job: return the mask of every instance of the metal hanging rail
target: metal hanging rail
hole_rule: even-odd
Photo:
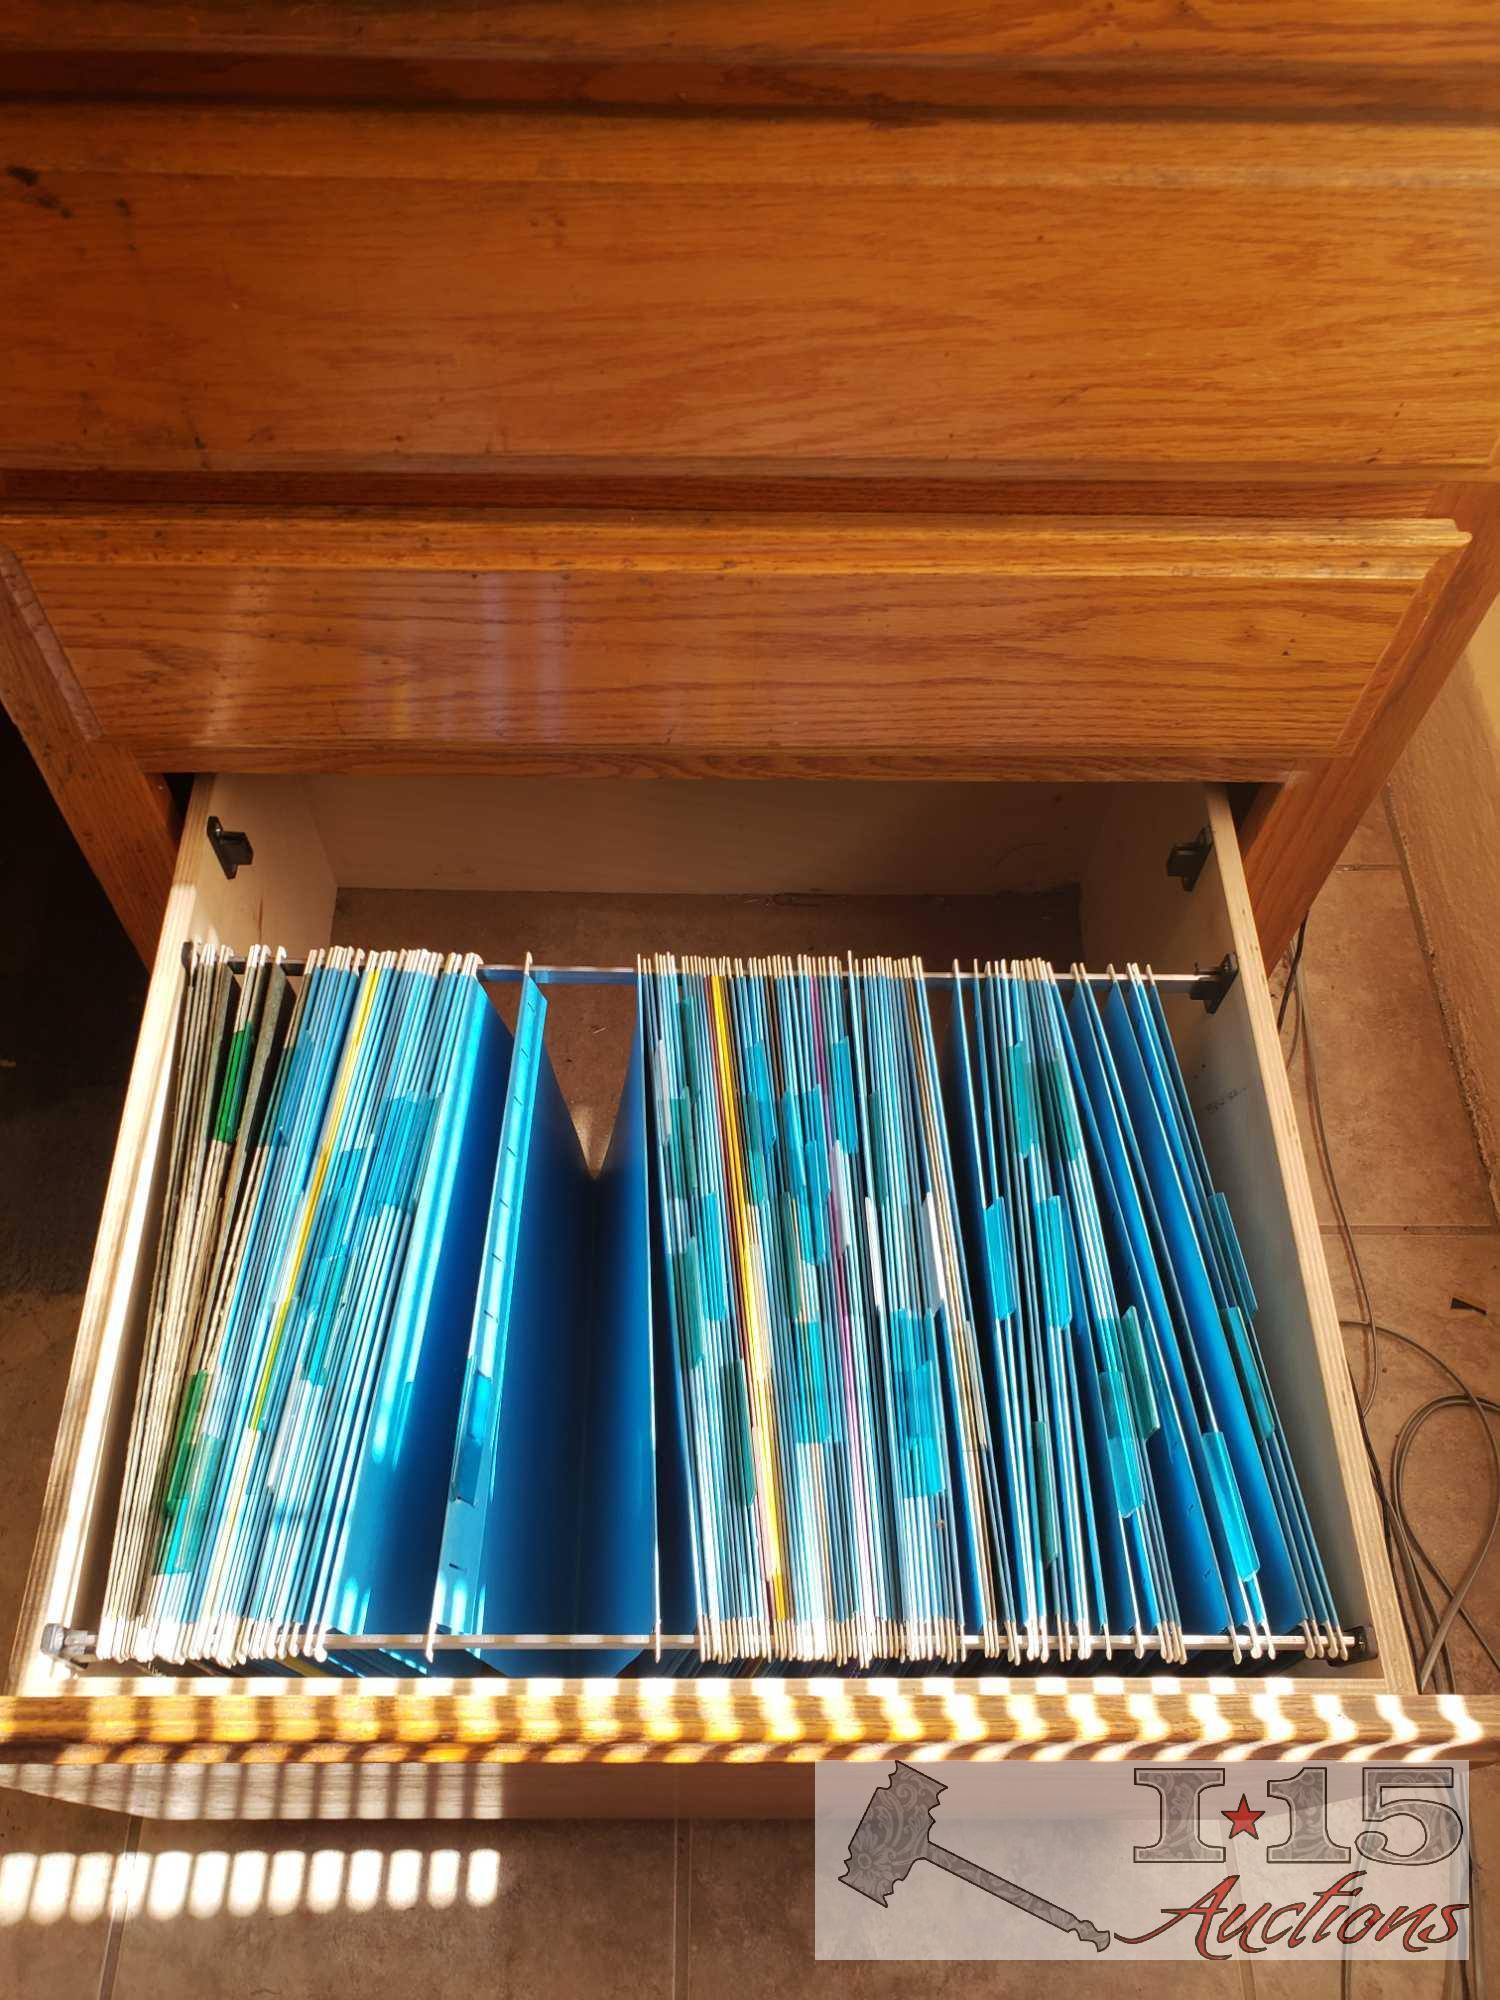
[[[510,1633],[428,1635],[387,1633],[350,1636],[328,1634],[320,1644],[323,1653],[405,1652],[418,1655],[478,1651],[655,1652],[696,1652],[699,1642],[693,1635]],[[1333,1648],[1331,1632],[1298,1632],[1262,1637],[1254,1654],[1246,1636],[1225,1633],[1182,1635],[1185,1653],[1237,1653],[1240,1658],[1271,1662],[1279,1655],[1320,1657],[1335,1665],[1371,1657],[1368,1632],[1362,1627],[1336,1634],[1343,1654]],[[141,1668],[140,1661],[100,1661],[95,1651],[95,1632],[48,1626],[42,1650],[76,1667],[118,1667],[123,1672]],[[1096,1634],[1087,1664],[1096,1671],[1110,1652],[1123,1660],[1150,1657],[1161,1649],[1156,1635],[1142,1635],[1138,1653],[1135,1633],[1108,1635]],[[912,1660],[881,1665],[880,1671],[950,1672],[948,1663]],[[1046,1661],[1028,1661],[1024,1665],[1062,1671],[1082,1664],[1076,1657],[1064,1660],[1053,1650]],[[213,1667],[220,1673],[234,1674],[214,1661],[195,1659],[157,1664],[156,1671],[169,1672],[178,1666]],[[983,1661],[979,1635],[965,1634],[965,1655]],[[287,1638],[300,1657],[317,1657],[306,1650],[305,1635],[294,1630]],[[757,1664],[772,1672],[786,1662],[704,1662],[709,1673],[720,1665]],[[833,1663],[817,1663],[831,1677],[849,1671]],[[1010,1664],[997,1656],[987,1663],[1000,1673]]]
[[[638,974],[635,966],[582,966],[542,965],[534,964],[484,964],[476,975],[483,984],[502,985],[519,983],[528,973],[538,985],[567,986],[614,986],[631,984]],[[1230,956],[1216,967],[1177,973],[1150,972],[1151,982],[1165,993],[1197,1000],[1214,1010],[1232,985],[1239,967]],[[930,971],[925,974],[926,985],[939,988],[955,984],[952,971]],[[280,967],[289,978],[304,975],[306,960],[283,959]],[[1086,974],[1089,985],[1105,990],[1115,982],[1110,972]],[[239,975],[245,971],[245,959],[238,955],[229,960],[231,970]],[[1060,986],[1073,986],[1076,975],[1058,971],[1055,975]],[[183,948],[184,963],[188,962],[192,947],[186,943]]]

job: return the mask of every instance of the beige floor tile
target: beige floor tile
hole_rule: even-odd
[[[1475,1393],[1500,1400],[1500,1231],[1474,1236],[1446,1234],[1357,1234],[1356,1244],[1377,1319],[1424,1342],[1463,1377]],[[1496,1493],[1493,1459],[1471,1411],[1439,1411],[1427,1422],[1407,1461],[1406,1504],[1417,1533],[1444,1574],[1456,1583],[1472,1557]],[[1380,1373],[1368,1421],[1383,1470],[1389,1472],[1391,1448],[1406,1418],[1432,1397],[1448,1393],[1453,1386],[1435,1363],[1390,1339],[1380,1340]],[[1488,1692],[1500,1688],[1500,1674],[1461,1624],[1451,1638],[1456,1680],[1460,1692]],[[1476,1580],[1467,1607],[1500,1653],[1500,1543]],[[1338,1237],[1329,1232],[1324,1239],[1340,1313],[1357,1317],[1354,1288]],[[1345,1337],[1356,1384],[1366,1383],[1367,1346],[1361,1329],[1346,1328]],[[1455,1295],[1490,1309],[1484,1313],[1451,1310]]]
[[[1257,1964],[1252,1969],[1242,2000],[1339,2000],[1339,1970],[1334,1965],[1303,1966],[1289,1961]]]
[[[121,1942],[114,2000],[305,2000],[384,2000],[388,1994],[473,1995],[488,2000],[577,2000],[604,1992],[623,2000],[671,1993],[673,1933],[673,1830],[670,1823],[221,1823],[217,1825],[147,1822],[142,1841],[144,1887]]]
[[[0,1632],[7,1653],[28,1569],[51,1462],[62,1401],[71,1362],[81,1298],[70,1294],[0,1293],[0,1429],[4,1449],[0,1451]]]
[[[1500,1765],[1492,1764],[1470,1769],[1471,1860],[1471,1891],[1477,1911],[1477,1929],[1482,1941],[1483,1968],[1492,1991],[1494,1979],[1500,1975]]]
[[[1441,2000],[1449,1967],[1441,1962],[1411,1967],[1387,1961],[1359,1962],[1352,1975],[1352,2000]],[[1340,1972],[1336,1963],[1305,1967],[1286,1960],[1273,1963],[1259,1963],[1253,1968],[1252,1983],[1243,2000],[1298,2000],[1340,2000]]]
[[[1442,2000],[1449,1968],[1440,1962],[1409,1966],[1396,1961],[1365,1961],[1352,1972],[1352,2000]],[[1257,1964],[1253,1970],[1253,2000],[1339,2000],[1339,1970],[1336,1965],[1304,1966],[1287,1961]],[[1471,1851],[1479,1868],[1483,1856],[1491,1852],[1500,1855],[1500,1766],[1470,1769]],[[1500,1952],[1500,1867],[1496,1868],[1497,1895],[1477,1899],[1488,1963]]]
[[[1480,1235],[1359,1232],[1357,1244],[1378,1317],[1421,1338],[1461,1372],[1478,1393],[1500,1395],[1500,1238],[1500,1229]],[[1410,1460],[1408,1502],[1420,1534],[1441,1566],[1456,1578],[1474,1548],[1476,1515],[1486,1507],[1490,1459],[1472,1417],[1442,1415],[1434,1419]],[[1409,1351],[1384,1341],[1379,1386],[1369,1421],[1384,1466],[1397,1429],[1411,1411],[1447,1386],[1439,1370]],[[1480,1866],[1490,1854],[1496,1892],[1481,1903],[1490,1963],[1500,1964],[1500,1770],[1489,1768],[1472,1772],[1473,1841]],[[1446,1972],[1439,1965],[1366,1964],[1354,1974],[1353,2000],[1441,2000]],[[1338,1969],[1277,1963],[1254,1967],[1253,2000],[1339,2000]],[[1458,1686],[1465,1692],[1490,1691],[1500,1685],[1500,1676],[1461,1627],[1452,1642]],[[1488,1630],[1500,1633],[1499,1560],[1483,1574],[1471,1604]],[[1327,1233],[1325,1244],[1340,1312],[1353,1317],[1355,1292],[1335,1233]],[[1357,1382],[1363,1379],[1361,1337],[1346,1333]],[[1487,1316],[1451,1310],[1456,1295],[1489,1309]]]
[[[1363,1961],[1352,1970],[1351,2000],[1442,2000],[1450,1967],[1441,1961],[1414,1967],[1388,1961]],[[1252,1986],[1244,2000],[1284,2000],[1339,2000],[1341,1991],[1338,1965],[1301,1966],[1288,1961],[1255,1965]]]
[[[1452,1967],[1441,1960],[1409,1965],[1399,1961],[1365,1960],[1352,1967],[1351,2000],[1442,2000]],[[1338,2000],[1342,1989],[1338,1964],[1307,1965],[1284,1959],[1258,1961],[1251,1967],[1241,2000]],[[1476,1861],[1490,1850],[1500,1853],[1500,1769],[1489,1767],[1470,1772],[1471,1844]],[[1491,1959],[1500,1946],[1500,1898],[1492,1912],[1488,1898],[1479,1898],[1479,1916]]]
[[[1043,1964],[1028,1962],[831,1962],[814,1958],[814,1854],[812,1826],[806,1822],[694,1822],[687,1867],[687,2000],[763,2000],[825,2000],[1008,2000],[1029,1999],[1045,1987],[1090,2000],[1243,2000],[1238,1970],[1230,1965],[1209,1969],[1153,1963]]]
[[[1355,1226],[1493,1226],[1496,1218],[1445,1038],[1441,1016],[1399,871],[1350,869],[1333,873],[1313,910],[1302,971],[1315,1035],[1321,1096],[1333,1161],[1347,1213]],[[1305,1073],[1299,1052],[1292,1079],[1320,1216],[1330,1222],[1334,1215],[1316,1167],[1305,1101]]]
[[[1369,807],[1340,859],[1339,867],[1399,866],[1400,859],[1391,828],[1384,790]]]
[[[125,1815],[106,1813],[6,1789],[0,1791],[0,1994],[15,2000],[96,2000],[122,1849],[130,1823]]]
[[[1413,1333],[1459,1365],[1458,1355],[1466,1355],[1478,1366],[1500,1369],[1500,1226],[1475,1233],[1406,1231],[1378,1232],[1355,1230],[1356,1247],[1377,1315],[1402,1332]],[[1340,1312],[1351,1315],[1356,1311],[1354,1289],[1337,1230],[1327,1230],[1323,1239]],[[1456,1298],[1483,1309],[1478,1312],[1454,1308]]]

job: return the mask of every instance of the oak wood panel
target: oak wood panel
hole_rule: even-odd
[[[763,0],[751,14],[725,0],[675,0],[671,8],[622,8],[607,0],[524,0],[497,10],[465,0],[379,0],[352,10],[338,0],[258,0],[253,11],[191,5],[185,0],[10,0],[0,32],[0,47],[162,52],[199,45],[215,52],[340,53],[352,58],[446,56],[470,60],[522,52],[554,59],[629,55],[651,60],[697,55],[735,64],[776,56],[803,58],[942,58],[1185,59],[1227,63],[1272,56],[1305,62],[1446,67],[1493,52],[1496,23],[1483,0],[1322,0],[1209,0],[1191,9],[1163,7],[1158,0],[1120,0],[1106,11],[1086,0],[1023,0],[1000,8],[979,0],[941,7],[930,0]]]
[[[369,755],[500,767],[553,756],[611,761],[782,757],[925,770],[988,752],[1049,769],[1157,754],[1272,772],[1339,751],[1362,692],[1413,593],[1463,545],[1456,532],[1431,523],[1227,527],[1209,523],[899,521],[519,515],[380,516],[258,521],[185,516],[0,517],[0,533],[22,554],[101,731],[145,760],[232,769],[245,747],[334,769],[363,768]]]
[[[1495,186],[1500,139],[1487,125],[1444,122],[1424,127],[1353,120],[1314,125],[1288,121],[1120,121],[1112,130],[1093,120],[938,119],[884,128],[867,119],[708,118],[437,110],[426,116],[360,108],[201,107],[101,102],[32,103],[5,101],[5,134],[29,156],[18,184],[45,210],[47,189],[24,174],[118,172],[321,183],[338,179],[410,184],[584,187],[903,189],[1181,189],[1482,192]],[[426,150],[389,152],[390,141],[404,136]]]
[[[1293,1683],[1044,1681],[710,1681],[620,1681],[601,1694],[584,1682],[436,1683],[417,1690],[370,1692],[348,1683],[331,1693],[264,1692],[264,1683],[232,1682],[216,1692],[152,1691],[0,1698],[0,1743],[16,1766],[223,1763],[245,1770],[248,1793],[258,1766],[262,1801],[274,1800],[281,1774],[302,1765],[532,1766],[540,1780],[548,1763],[706,1765],[810,1764],[826,1758],[1117,1758],[1123,1749],[1211,1760],[1220,1756],[1423,1760],[1442,1753],[1490,1762],[1500,1741],[1500,1696],[1401,1696],[1361,1690],[1356,1682]],[[629,1816],[629,1786],[624,1785],[615,1810]]]
[[[1264,787],[1251,809],[1242,832],[1246,873],[1265,960],[1273,965],[1290,944],[1296,930],[1486,611],[1500,593],[1500,488],[1482,485],[1450,489],[1434,497],[1434,510],[1452,514],[1472,536],[1440,593],[1420,592],[1381,669],[1382,697],[1352,756],[1310,771],[1283,785]]]
[[[474,743],[397,742],[341,736],[336,751],[320,743],[241,741],[215,761],[217,768],[247,774],[339,775],[372,778],[465,776],[555,781],[664,779],[736,783],[778,780],[845,785],[852,781],[986,784],[1078,784],[1215,779],[1256,790],[1281,782],[1292,764],[1259,751],[1224,750],[1211,756],[1162,744],[1136,751],[1020,750],[978,740],[940,751],[902,748],[888,752],[714,750],[675,745],[660,749],[570,747],[557,749]],[[170,740],[141,746],[135,757],[142,771],[181,772],[203,761],[193,744]]]
[[[472,98],[678,105],[925,106],[1037,109],[1088,104],[1181,109],[1447,109],[1493,103],[1500,48],[1496,17],[1486,0],[1344,0],[1327,7],[1296,0],[1221,0],[1188,8],[1136,0],[1101,8],[1085,0],[1034,0],[1022,5],[945,7],[896,0],[857,8],[845,0],[784,0],[749,11],[713,0],[663,9],[627,9],[599,0],[488,9],[418,0],[364,6],[264,0],[252,11],[133,0],[14,0],[0,26],[0,49],[11,50],[10,89],[90,90],[434,100]]]
[[[0,511],[0,535],[29,566],[447,571],[626,572],[709,575],[745,569],[792,574],[1032,575],[1124,573],[1179,577],[1235,575],[1271,581],[1355,576],[1409,582],[1423,578],[1434,563],[1466,546],[1467,534],[1438,519],[1224,521],[1208,518],[1141,521],[1128,517],[974,519],[936,515],[829,521],[812,512],[779,516],[451,509],[401,512],[370,507],[269,514],[241,508]]]
[[[153,956],[172,877],[179,829],[179,812],[163,779],[142,772],[136,760],[115,744],[91,739],[86,729],[87,711],[77,696],[70,673],[21,567],[0,547],[0,699],[25,742],[85,856],[137,951],[149,963]]]
[[[1500,284],[1500,133],[1491,126],[1207,122],[659,118],[12,102],[0,118],[0,254],[27,282],[0,389],[2,460],[16,468],[491,470],[518,459],[724,460],[988,465],[1017,471],[1149,463],[1160,466],[1464,471],[1489,465],[1500,423],[1492,325]]]

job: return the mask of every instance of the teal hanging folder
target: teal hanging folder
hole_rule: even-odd
[[[422,1632],[430,1612],[448,1492],[448,1473],[482,1258],[492,1178],[511,1057],[511,1036],[473,975],[465,981],[446,1088],[441,1097],[431,1156],[416,1207],[410,1247],[358,1454],[358,1467],[325,1596],[327,1628],[342,1634]]]

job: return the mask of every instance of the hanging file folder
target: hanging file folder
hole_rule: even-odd
[[[508,1028],[474,958],[330,948],[297,967],[259,945],[241,963],[222,947],[190,954],[162,1160],[163,1210],[97,1643],[98,1656],[227,1671],[357,1675],[945,1671],[1178,1664],[1209,1643],[1248,1665],[1281,1639],[1336,1659],[1347,1649],[1312,1513],[1277,1410],[1253,1272],[1199,1132],[1159,982],[1142,970],[1100,976],[1018,960],[929,975],[917,959],[644,959],[625,981],[630,1048],[602,1173],[592,1176],[548,1052],[548,986],[523,968]]]

